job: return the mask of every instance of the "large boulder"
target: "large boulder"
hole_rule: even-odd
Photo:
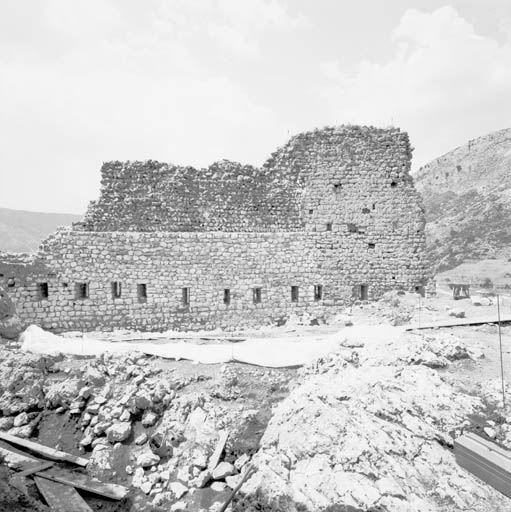
[[[131,432],[131,422],[118,422],[114,422],[111,426],[106,429],[106,435],[108,440],[113,443],[117,442],[121,442],[125,440],[130,436]]]
[[[253,497],[264,496],[267,503],[279,503],[281,512],[302,510],[413,511],[460,510],[487,511],[505,510],[502,496],[470,475],[456,464],[453,453],[443,446],[452,446],[454,440],[448,433],[460,427],[466,415],[480,410],[482,403],[478,398],[460,393],[444,382],[435,371],[423,366],[367,366],[358,368],[346,366],[339,375],[331,372],[311,377],[278,406],[261,441],[261,448],[253,460],[259,471],[244,485],[244,492]]]

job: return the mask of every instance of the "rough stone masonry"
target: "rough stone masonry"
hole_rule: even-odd
[[[100,199],[91,203],[83,221],[50,235],[32,258],[0,254],[0,280],[23,325],[33,323],[54,331],[129,328],[149,331],[226,328],[233,329],[283,321],[294,313],[327,318],[355,300],[376,299],[391,288],[422,292],[429,278],[425,256],[424,209],[410,174],[411,149],[407,134],[395,128],[344,126],[311,131],[296,136],[270,156],[261,169],[226,161],[218,162],[203,170],[154,162],[108,162],[103,165]]]

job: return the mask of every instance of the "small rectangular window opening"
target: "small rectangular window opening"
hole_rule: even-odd
[[[225,305],[229,305],[231,301],[231,296],[230,289],[224,289],[223,301]]]
[[[368,248],[371,249],[375,249],[375,243],[368,243]]]
[[[190,288],[188,287],[184,287],[186,288],[182,288],[182,305],[185,306],[189,306],[190,304]]]
[[[137,285],[137,292],[138,302],[141,303],[145,303],[147,300],[147,285],[144,283],[140,283],[138,284]]]
[[[334,185],[334,191],[338,192],[342,189],[342,185],[341,183],[337,183],[335,184]]]
[[[298,302],[299,298],[299,287],[297,286],[292,286],[291,289],[291,301],[294,302]]]
[[[119,282],[112,282],[111,285],[112,297],[113,299],[120,298],[121,296],[121,283]]]
[[[38,283],[38,300],[44,300],[48,298],[49,294],[48,283],[44,282],[45,283]]]
[[[254,304],[258,304],[261,303],[261,288],[259,287],[255,287],[257,288],[253,288],[253,302]]]
[[[415,286],[414,288],[415,292],[419,294],[423,297],[425,296],[425,290],[424,286]]]
[[[368,286],[367,284],[363,284],[361,285],[360,286],[360,299],[363,300],[368,300]]]
[[[314,299],[315,301],[319,301],[322,300],[323,296],[323,286],[321,285],[315,285],[314,288]]]
[[[75,284],[75,295],[76,299],[87,299],[89,296],[89,284],[84,282],[80,282]]]
[[[392,181],[390,186],[392,187],[390,188],[395,188],[397,187],[397,183],[396,181]]]
[[[363,208],[362,211],[363,214],[369,214],[370,212],[369,208]]]
[[[326,231],[332,231],[332,223],[327,223],[326,226]]]
[[[309,213],[310,215],[313,214],[313,209],[309,209]]]
[[[373,203],[372,205],[372,209],[375,210],[376,208],[376,203]]]

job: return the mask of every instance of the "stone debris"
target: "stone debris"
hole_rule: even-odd
[[[499,510],[501,498],[458,467],[448,447],[467,426],[467,416],[479,414],[501,400],[500,380],[486,383],[472,396],[456,390],[435,368],[445,368],[454,361],[480,357],[456,336],[431,331],[417,335],[389,325],[363,326],[358,323],[340,333],[338,351],[298,370],[291,394],[272,409],[273,416],[259,444],[253,448],[235,446],[246,434],[240,426],[255,423],[259,414],[229,394],[234,389],[239,394],[242,382],[232,366],[225,366],[202,388],[193,377],[174,377],[172,371],[163,375],[149,359],[139,354],[101,356],[59,374],[58,359],[15,353],[0,348],[0,428],[12,433],[25,428],[28,437],[41,419],[42,411],[60,410],[75,422],[80,434],[75,444],[90,453],[88,470],[92,475],[114,477],[116,473],[128,475],[128,482],[155,506],[170,508],[173,503],[182,508],[206,488],[227,493],[236,488],[252,460],[258,472],[242,486],[243,497],[257,501],[262,493],[268,500],[286,503],[276,510],[295,512],[303,505],[310,512],[333,506],[362,511]],[[486,422],[484,433],[511,448],[511,416],[504,421]],[[271,378],[271,389],[277,392],[289,382],[279,375]],[[108,375],[102,384],[95,384],[98,375]],[[55,382],[47,378],[50,372],[59,375]],[[212,459],[215,467],[207,469]]]
[[[107,438],[110,442],[121,442],[125,440],[130,436],[131,432],[131,423],[127,422],[115,422],[110,426],[105,431]]]
[[[142,445],[146,443],[148,439],[147,433],[143,432],[142,433],[138,435],[135,439],[135,444],[138,445]]]
[[[210,488],[214,491],[217,492],[223,492],[226,488],[226,483],[217,481],[216,481],[212,483]]]
[[[461,308],[453,308],[448,311],[449,316],[451,316],[457,318],[465,318],[465,310]]]
[[[169,488],[172,492],[176,499],[180,499],[183,496],[188,492],[188,488],[180,482],[173,482],[169,484]]]
[[[137,465],[141,466],[143,468],[147,468],[155,465],[159,463],[160,459],[160,457],[156,454],[150,451],[146,451],[142,453],[140,453],[137,457]]]
[[[213,471],[211,475],[214,480],[222,480],[229,476],[233,475],[236,471],[235,467],[231,464],[227,462],[220,462]]]
[[[326,509],[334,504],[347,510],[411,511],[470,510],[476,511],[501,510],[502,497],[491,488],[481,483],[457,465],[452,452],[443,447],[453,445],[452,432],[462,432],[468,415],[483,412],[484,404],[480,398],[457,391],[428,366],[439,366],[424,356],[414,360],[417,355],[428,353],[443,362],[471,356],[462,343],[454,337],[414,337],[403,333],[377,347],[366,334],[357,365],[344,351],[301,371],[302,383],[277,407],[261,441],[261,447],[253,460],[259,471],[245,484],[243,492],[253,500],[265,495],[265,504],[287,503],[278,510],[294,511]]]

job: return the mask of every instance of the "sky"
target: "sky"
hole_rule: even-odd
[[[110,160],[158,160],[175,164],[203,167],[223,158],[259,166],[292,135],[318,127],[348,123],[379,126],[398,126],[409,133],[414,148],[413,169],[474,138],[511,125],[511,0],[28,0],[0,0],[0,207],[52,212],[83,213],[89,201],[99,196],[101,163]]]

